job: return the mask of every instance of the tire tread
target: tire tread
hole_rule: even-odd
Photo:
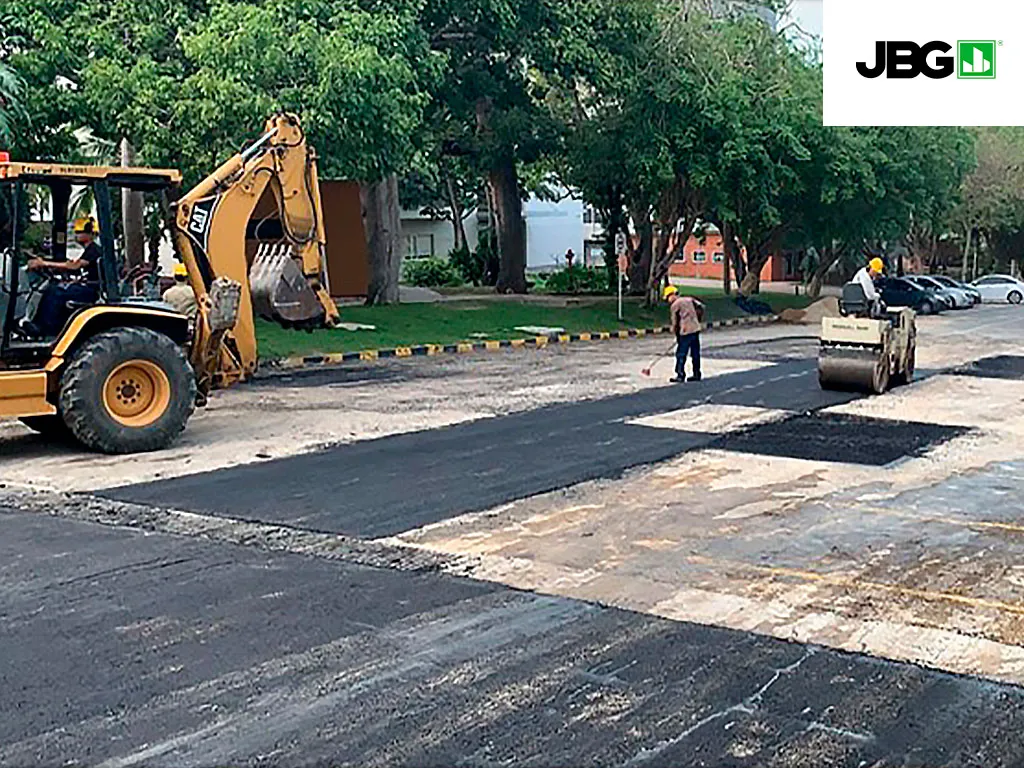
[[[123,454],[160,450],[175,440],[184,430],[195,408],[196,392],[195,378],[188,360],[179,346],[166,336],[150,329],[134,327],[120,327],[96,335],[85,342],[77,351],[62,376],[60,398],[60,409],[67,427],[77,440],[90,449],[110,454]],[[99,360],[124,354],[122,350],[136,346],[167,355],[169,361],[187,371],[187,389],[184,400],[172,396],[170,408],[179,410],[173,419],[163,419],[159,429],[149,428],[131,436],[130,440],[123,439],[125,427],[121,431],[122,440],[105,427],[95,411],[103,406],[89,395],[89,379],[95,372]]]

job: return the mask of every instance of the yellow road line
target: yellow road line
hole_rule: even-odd
[[[1024,534],[1024,525],[991,521],[973,520],[947,517],[925,516],[882,507],[859,507],[852,507],[856,511],[861,511],[874,514],[897,517],[924,523],[932,522],[962,527],[1000,530],[1018,534]]]
[[[913,597],[932,601],[952,603],[977,608],[987,608],[1024,616],[1024,604],[1011,603],[984,598],[977,598],[946,592],[906,587],[864,580],[851,576],[831,574],[786,567],[768,566],[761,566],[739,561],[733,561],[697,556],[686,558],[691,564],[712,567],[735,568],[764,574],[768,576],[781,576],[846,588],[872,590],[907,597]]]

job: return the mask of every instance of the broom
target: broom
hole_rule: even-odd
[[[675,354],[676,346],[674,343],[666,352],[655,358],[649,366],[641,370],[641,375],[645,377],[651,377],[653,368],[663,359]]]

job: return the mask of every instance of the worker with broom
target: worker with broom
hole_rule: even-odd
[[[677,339],[676,354],[676,374],[671,383],[698,382],[702,381],[701,364],[701,348],[700,337],[705,306],[699,301],[691,297],[681,296],[676,286],[670,285],[664,289],[663,296],[669,302],[671,322],[671,329]],[[688,355],[691,359],[693,374],[688,380],[686,377],[685,366]]]

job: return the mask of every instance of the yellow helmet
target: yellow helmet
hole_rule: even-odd
[[[884,263],[882,259],[877,257],[872,259],[869,263],[870,270],[874,272],[879,274],[884,272],[885,267]]]
[[[668,299],[678,294],[679,292],[677,288],[673,285],[669,285],[663,289],[663,299]]]
[[[96,221],[92,216],[79,218],[74,221],[73,230],[75,234],[98,234],[98,225]]]
[[[173,273],[174,277],[179,278],[185,278],[189,275],[186,266],[180,262],[176,262],[173,269]]]

